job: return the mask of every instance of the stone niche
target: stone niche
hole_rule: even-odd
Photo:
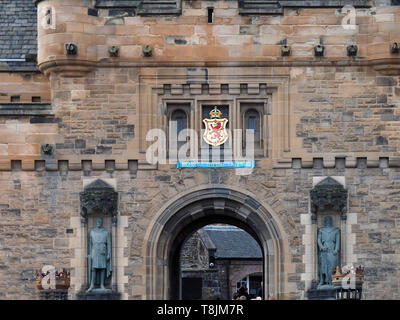
[[[118,194],[111,185],[100,179],[97,179],[86,186],[80,194],[80,198],[81,230],[84,242],[82,247],[87,249],[82,258],[86,269],[86,274],[83,280],[81,292],[78,295],[78,299],[92,300],[103,299],[118,299],[116,275],[117,266],[116,262],[116,251],[118,203]],[[99,294],[95,292],[87,293],[86,291],[89,286],[89,272],[87,267],[88,263],[88,238],[90,230],[96,227],[96,218],[103,218],[103,228],[111,233],[112,257],[112,269],[111,276],[105,280],[105,287],[111,290],[110,292]]]
[[[314,187],[310,192],[310,198],[312,229],[312,237],[314,261],[314,280],[318,281],[318,253],[317,238],[318,228],[323,227],[325,218],[327,216],[332,216],[332,225],[339,228],[341,233],[341,237],[339,263],[340,268],[347,263],[346,258],[346,241],[347,237],[346,233],[347,227],[346,225],[347,217],[348,190],[344,188],[344,177],[314,177]]]

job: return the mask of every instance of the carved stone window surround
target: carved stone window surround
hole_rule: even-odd
[[[288,90],[289,92],[289,77],[284,75],[260,75],[259,71],[252,74],[248,67],[243,71],[243,75],[236,71],[235,76],[225,75],[217,75],[218,69],[208,68],[207,78],[199,78],[194,84],[192,75],[189,83],[185,68],[159,71],[143,68],[139,80],[139,138],[140,152],[145,153],[151,142],[146,142],[145,138],[148,130],[155,128],[165,128],[165,106],[165,102],[172,101],[191,102],[191,125],[196,124],[195,128],[199,133],[200,127],[199,116],[196,117],[193,106],[197,107],[198,100],[224,101],[232,100],[236,109],[240,107],[237,101],[259,101],[263,99],[268,99],[268,106],[271,120],[267,124],[269,140],[267,154],[275,158],[283,158],[285,152],[290,152],[290,108]],[[246,84],[247,92],[241,95],[241,84]],[[238,128],[238,123],[233,119],[231,124]],[[204,95],[204,87],[208,87],[208,94]]]
[[[191,128],[193,121],[192,117],[193,103],[195,103],[191,100],[167,99],[162,99],[161,106],[160,104],[161,110],[161,114],[164,115],[164,119],[162,129],[166,134],[167,152],[169,149],[169,122],[173,120],[171,118],[173,113],[177,111],[181,111],[185,113],[186,117],[186,128]],[[178,142],[178,150],[180,146],[179,145],[186,142]]]
[[[269,130],[271,118],[270,103],[270,96],[269,98],[259,99],[247,99],[245,98],[241,99],[237,99],[237,106],[236,110],[237,114],[237,118],[239,121],[238,127],[244,128],[246,126],[243,122],[245,113],[250,110],[256,110],[259,115],[261,123],[261,145],[260,149],[255,151],[257,155],[261,150],[264,157],[268,157],[268,147],[270,144],[269,139],[270,137]],[[263,105],[262,109],[259,105]],[[243,105],[248,104],[247,107]],[[253,104],[256,106],[251,106]]]

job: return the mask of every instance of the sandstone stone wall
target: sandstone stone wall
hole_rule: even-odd
[[[343,17],[337,8],[319,9],[288,9],[280,16],[239,16],[236,1],[214,1],[215,19],[213,24],[207,24],[206,9],[210,1],[183,2],[183,15],[175,17],[148,17],[128,16],[111,19],[109,10],[88,11],[88,1],[71,0],[39,1],[39,9],[48,5],[56,9],[56,29],[39,29],[39,67],[49,78],[53,116],[0,117],[0,297],[10,299],[37,298],[33,272],[46,264],[72,269],[71,299],[80,290],[79,239],[79,195],[85,178],[114,179],[119,196],[120,233],[119,262],[119,286],[124,298],[145,299],[146,293],[145,244],[158,210],[170,199],[197,186],[221,184],[253,194],[258,201],[272,208],[289,246],[285,256],[287,283],[283,298],[301,299],[311,280],[310,276],[307,227],[302,218],[309,213],[309,192],[313,185],[313,176],[343,176],[349,192],[348,212],[353,216],[348,232],[354,236],[350,260],[365,267],[364,297],[372,299],[380,298],[399,299],[397,264],[400,256],[398,225],[400,164],[398,153],[399,103],[400,97],[399,56],[390,53],[389,43],[399,41],[400,7],[378,7],[375,15],[365,8],[357,10],[358,32],[343,31],[341,23]],[[257,160],[252,175],[238,176],[234,169],[176,169],[176,165],[148,165],[145,161],[144,134],[151,128],[160,127],[165,116],[161,113],[160,100],[169,98],[197,101],[202,94],[215,101],[268,97],[272,114],[267,115],[268,149],[265,157]],[[201,85],[187,83],[190,68],[207,69],[209,92],[204,94]],[[25,91],[10,82],[24,83],[19,76],[0,74],[8,89],[6,93]],[[67,42],[77,42],[79,55],[72,57],[64,54]],[[324,58],[313,57],[312,49],[318,42],[327,46]],[[345,56],[348,44],[358,44],[360,53],[354,58]],[[46,91],[47,85],[39,75],[28,87]],[[292,56],[281,58],[279,49],[284,42],[292,46]],[[120,46],[120,58],[110,58],[107,50],[110,45]],[[55,145],[54,155],[44,155],[39,147],[47,143]],[[153,57],[145,58],[142,53],[142,45],[153,45]],[[245,93],[241,91],[240,83],[247,84]]]
[[[44,70],[53,66],[46,62],[61,60],[65,60],[65,49],[63,43],[76,41],[78,48],[78,56],[71,58],[76,63],[86,61],[108,63],[118,63],[122,61],[143,61],[142,45],[153,45],[154,55],[146,61],[211,61],[236,59],[246,61],[280,61],[279,52],[280,46],[285,43],[293,46],[293,54],[283,61],[302,61],[307,60],[316,61],[312,56],[312,47],[322,41],[326,46],[326,56],[338,60],[347,60],[345,50],[346,45],[358,43],[360,52],[355,61],[371,61],[378,58],[390,57],[388,46],[391,40],[397,41],[398,12],[399,8],[395,6],[379,6],[375,8],[363,8],[357,9],[356,23],[358,28],[343,30],[342,25],[344,17],[340,8],[289,8],[281,15],[239,16],[238,1],[183,1],[182,15],[176,17],[166,16],[149,17],[133,16],[115,16],[112,9],[97,9],[96,14],[88,13],[87,5],[79,0],[67,1],[43,1],[39,3],[39,9],[46,6],[51,6],[55,9],[56,21],[55,29],[47,29],[39,28],[39,39],[40,43],[38,55],[39,66]],[[112,45],[121,47],[119,59],[110,58],[107,47]],[[209,6],[215,7],[213,23],[208,23],[206,13]]]
[[[282,158],[301,158],[305,161],[312,161],[312,158],[323,158],[325,162],[334,163],[335,157],[352,159],[353,162],[358,157],[366,157],[370,161],[378,161],[380,157],[387,157],[396,162],[398,146],[397,125],[399,118],[397,107],[400,99],[399,76],[383,76],[365,67],[297,67],[275,69],[263,68],[246,69],[249,74],[264,72],[278,76],[286,73],[290,80],[288,99],[290,103],[290,113],[288,117],[290,132],[291,151],[283,153]],[[92,73],[88,79],[61,78],[52,80],[53,96],[53,107],[56,112],[55,117],[39,118],[3,118],[3,153],[4,166],[10,168],[10,160],[21,160],[25,154],[32,154],[31,160],[41,160],[39,144],[52,143],[55,147],[55,160],[66,160],[79,164],[83,160],[90,160],[101,168],[105,160],[115,160],[119,165],[127,167],[129,160],[144,159],[146,154],[138,152],[139,139],[137,132],[147,117],[138,115],[139,94],[137,90],[138,69],[118,69],[112,70],[100,69]],[[274,141],[281,139],[280,135],[270,134],[271,147]],[[182,97],[193,99],[197,96],[193,93]],[[163,118],[160,114],[153,116],[157,119]],[[271,123],[271,130],[277,124]],[[26,148],[35,148],[31,152]]]
[[[357,263],[365,266],[366,280],[364,287],[365,298],[377,298],[396,299],[400,297],[397,287],[398,270],[397,266],[400,255],[398,240],[398,197],[397,184],[400,168],[368,168],[361,166],[357,168],[310,168],[266,170],[262,168],[256,169],[255,174],[248,177],[238,177],[227,169],[219,170],[217,177],[218,183],[239,187],[255,194],[259,200],[270,204],[278,215],[290,245],[290,257],[295,269],[288,274],[289,282],[296,284],[290,295],[291,298],[303,298],[305,285],[301,273],[305,273],[303,236],[305,229],[300,220],[301,215],[308,213],[308,197],[312,184],[312,177],[329,175],[344,176],[349,193],[349,212],[356,214],[357,220],[352,226],[352,231],[355,235],[354,253]],[[1,257],[0,261],[2,297],[8,299],[37,298],[33,271],[48,263],[60,268],[71,268],[75,280],[75,267],[70,261],[76,256],[73,250],[77,229],[71,227],[71,217],[79,217],[79,193],[82,189],[83,171],[54,172],[46,171],[14,171],[2,172],[1,215]],[[141,299],[146,280],[143,265],[142,247],[146,230],[150,227],[151,207],[159,205],[168,198],[182,190],[190,189],[196,182],[209,183],[213,177],[207,170],[175,169],[163,171],[139,170],[136,176],[128,171],[91,171],[84,174],[92,177],[115,178],[118,192],[120,192],[120,213],[128,218],[128,225],[124,232],[127,240],[123,253],[128,259],[128,265],[123,268],[127,281],[124,290],[128,298]],[[156,176],[170,176],[170,181],[157,181]],[[72,295],[78,289],[73,286],[70,290]]]
[[[250,16],[239,16],[236,1],[219,1],[215,3],[215,20],[207,24],[206,10],[208,1],[184,2],[182,16],[155,17],[125,16],[118,25],[110,22],[112,10],[96,8],[98,16],[90,14],[85,3],[76,0],[64,1],[43,1],[39,3],[39,10],[47,5],[52,6],[56,13],[56,29],[39,29],[39,66],[44,73],[52,73],[53,106],[58,110],[60,132],[65,139],[56,145],[56,155],[78,163],[82,154],[92,161],[101,163],[108,157],[125,164],[127,159],[144,159],[144,142],[146,132],[155,127],[162,127],[164,116],[156,106],[162,101],[148,97],[154,94],[165,95],[165,86],[172,86],[171,97],[193,99],[198,95],[199,89],[185,80],[190,68],[208,65],[208,73],[214,77],[209,82],[211,96],[221,99],[221,85],[234,75],[250,78],[247,85],[257,91],[248,91],[248,97],[258,91],[257,87],[273,78],[287,79],[285,93],[271,100],[272,105],[282,99],[289,105],[272,111],[271,130],[282,130],[273,127],[277,119],[273,115],[282,114],[286,117],[283,124],[285,135],[269,132],[270,147],[280,153],[272,155],[278,161],[295,158],[310,162],[313,157],[321,157],[331,164],[335,156],[365,157],[377,162],[379,157],[394,157],[397,147],[396,136],[393,132],[397,119],[396,104],[399,100],[398,76],[389,74],[396,70],[395,62],[398,57],[390,53],[389,44],[397,40],[398,7],[357,8],[356,30],[342,29],[343,15],[338,8],[315,8],[285,9],[284,15]],[[78,45],[78,56],[65,56],[64,44],[71,41]],[[346,45],[358,44],[358,55],[354,58],[346,56]],[[325,46],[325,57],[313,57],[313,47],[320,43]],[[281,57],[280,48],[283,43],[292,46],[292,56]],[[108,48],[111,44],[120,48],[120,57],[109,57]],[[141,50],[145,44],[153,47],[153,57],[145,58]],[[236,60],[238,69],[232,69],[228,63]],[[281,138],[286,139],[282,146],[273,144]],[[164,69],[144,68],[149,66],[168,67]],[[155,77],[156,81],[148,83],[147,77]],[[228,93],[235,92],[231,83]],[[71,78],[59,78],[68,74]]]

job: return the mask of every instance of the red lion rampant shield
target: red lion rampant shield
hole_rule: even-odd
[[[221,119],[222,113],[215,107],[210,113],[210,117],[213,119],[204,119],[203,122],[205,125],[205,132],[203,138],[207,144],[214,146],[218,146],[224,144],[228,138],[228,134],[226,130],[226,124],[228,123],[228,119],[224,118]]]

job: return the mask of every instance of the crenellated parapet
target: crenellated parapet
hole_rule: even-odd
[[[94,171],[104,171],[108,172],[121,171],[128,171],[135,174],[138,170],[172,170],[177,169],[177,164],[167,164],[163,165],[157,164],[153,165],[144,160],[125,160],[121,159],[111,160],[79,160],[75,159],[55,160],[50,159],[40,160],[23,159],[21,157],[17,160],[0,160],[0,171],[35,171],[39,172],[50,171],[58,171],[65,174],[70,171],[82,171],[88,173]],[[318,170],[329,169],[343,170],[350,169],[361,169],[378,168],[382,169],[395,168],[400,168],[400,158],[394,156],[390,157],[369,155],[364,157],[344,156],[337,157],[313,157],[293,158],[274,160],[255,160],[255,168],[261,167],[271,169]]]
[[[98,67],[172,66],[176,65],[229,66],[234,61],[243,65],[288,67],[307,66],[369,66],[382,74],[391,75],[400,75],[400,55],[399,50],[400,6],[372,7],[371,1],[329,1],[329,6],[319,1],[276,1],[282,13],[264,12],[262,1],[217,1],[211,11],[207,2],[197,1],[120,1],[96,1],[91,3],[81,0],[36,0],[38,11],[38,63],[40,70],[46,74],[54,72],[67,76],[82,76]],[[348,10],[342,6],[354,2],[354,8]],[[316,54],[316,46],[324,47],[322,54]],[[246,8],[254,8],[253,13],[245,14]],[[284,55],[283,45],[291,49]]]

